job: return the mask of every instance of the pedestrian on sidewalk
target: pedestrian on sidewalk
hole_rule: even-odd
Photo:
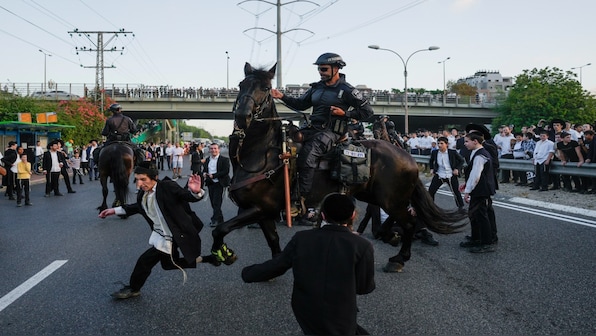
[[[31,163],[28,161],[27,154],[22,153],[20,156],[21,161],[17,165],[17,179],[16,183],[17,189],[17,207],[22,207],[23,192],[24,194],[25,206],[31,206],[32,204],[30,201],[30,180],[32,173]]]

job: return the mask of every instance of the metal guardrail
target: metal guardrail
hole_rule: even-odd
[[[577,167],[576,163],[568,162],[567,165],[562,165],[561,161],[555,161],[551,163],[550,173],[566,175],[587,177],[596,178],[596,163],[584,163],[581,167]],[[534,171],[534,166],[531,160],[500,159],[499,160],[500,169],[516,171]],[[429,164],[430,156],[424,155],[412,155],[417,163]]]
[[[235,99],[238,93],[238,89],[191,87],[178,88],[166,85],[151,85],[128,83],[112,84],[105,84],[104,91],[105,96],[116,100],[127,101],[149,100],[196,101],[217,98]],[[66,99],[75,100],[81,97],[94,97],[95,84],[86,83],[52,83],[51,88],[40,83],[24,83],[0,82],[0,92],[26,97],[40,92],[49,91],[51,96],[40,99],[53,99],[51,92],[62,91],[69,95],[76,95]],[[496,106],[496,101],[479,101],[473,96],[446,97],[445,104],[441,95],[413,94],[407,97],[410,106],[439,106],[456,107],[460,106],[474,108],[492,108]],[[376,90],[364,93],[373,105],[404,105],[403,94],[390,93]],[[296,90],[287,89],[282,91],[291,96],[300,96],[301,92]]]

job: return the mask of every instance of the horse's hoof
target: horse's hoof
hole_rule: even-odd
[[[237,257],[233,250],[229,249],[225,243],[223,244],[222,244],[220,248],[216,250],[212,250],[211,252],[216,261],[221,263],[222,262],[227,265],[230,265],[234,263],[237,259]]]
[[[383,268],[383,272],[388,273],[400,273],[403,271],[404,265],[404,264],[389,261]]]
[[[209,255],[207,256],[202,256],[202,263],[208,263],[212,265],[217,267],[221,265],[221,262],[213,255]]]

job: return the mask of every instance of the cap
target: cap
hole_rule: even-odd
[[[346,223],[352,218],[355,208],[354,203],[350,197],[346,195],[337,193],[331,193],[325,197],[322,203],[321,212],[325,215],[325,219],[330,223],[341,224]]]
[[[136,167],[134,171],[135,174],[145,174],[149,176],[149,177],[156,178],[159,173],[159,172],[154,164],[150,161],[144,161],[139,163]]]

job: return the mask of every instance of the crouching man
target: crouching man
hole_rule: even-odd
[[[311,335],[361,335],[368,334],[357,322],[357,305],[356,294],[367,294],[375,290],[374,271],[374,250],[369,241],[353,233],[349,227],[356,215],[355,205],[349,196],[334,193],[328,195],[323,201],[321,208],[322,223],[321,228],[297,232],[281,253],[265,263],[249,266],[243,269],[242,278],[246,283],[266,281],[284,274],[289,268],[293,268],[294,282],[292,297],[292,309],[299,324],[305,334]]]

